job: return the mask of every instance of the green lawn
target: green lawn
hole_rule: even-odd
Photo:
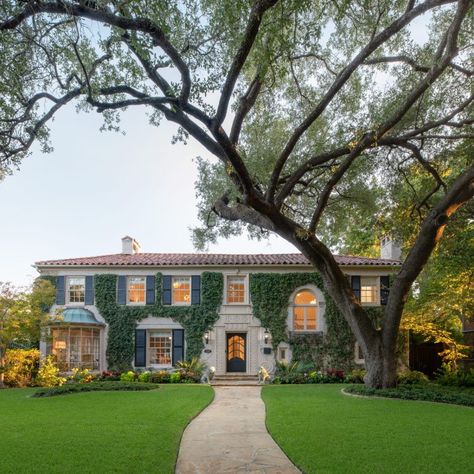
[[[473,473],[474,457],[474,409],[437,403],[397,400],[364,399],[346,396],[340,393],[342,385],[284,385],[264,387],[262,394],[267,410],[267,427],[274,438],[294,463],[306,473],[405,473]]]
[[[0,473],[113,473],[118,472],[173,473],[182,432],[189,421],[196,415],[212,400],[213,392],[209,386],[195,386],[165,385],[154,391],[144,392],[90,392],[40,399],[28,397],[35,389],[18,389],[0,390]]]

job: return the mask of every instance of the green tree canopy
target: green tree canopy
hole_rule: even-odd
[[[431,255],[450,218],[474,193],[472,160],[452,174],[442,176],[441,169],[459,142],[473,138],[473,0],[245,0],[157,1],[139,0],[38,0],[24,1],[4,0],[0,6],[0,161],[4,174],[20,163],[36,139],[48,150],[48,122],[61,107],[71,103],[103,114],[105,128],[116,129],[120,111],[133,106],[145,106],[154,125],[164,118],[178,124],[176,139],[196,138],[216,159],[199,163],[201,178],[197,186],[203,227],[196,232],[196,242],[202,244],[218,235],[231,235],[246,226],[251,233],[276,232],[305,254],[322,276],[326,288],[349,323],[364,352],[370,386],[394,385],[396,340],[404,305],[411,287]],[[408,169],[427,176],[436,191],[423,197],[428,209],[391,289],[381,328],[375,327],[353,293],[329,248],[334,230],[359,221],[376,202],[382,213],[389,213],[395,205],[382,195],[391,183],[397,183]]]

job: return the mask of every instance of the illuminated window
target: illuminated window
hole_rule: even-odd
[[[85,277],[68,277],[68,299],[69,303],[84,303],[85,299]]]
[[[189,305],[191,302],[191,277],[172,277],[172,300],[173,304],[180,305]]]
[[[145,304],[146,277],[128,277],[128,304]]]
[[[172,362],[171,359],[172,339],[171,332],[163,331],[165,332],[149,332],[148,349],[149,359],[149,363],[153,365],[171,365]]]
[[[246,276],[227,276],[227,303],[232,304],[241,304],[246,302]]]
[[[294,299],[293,316],[293,330],[298,331],[305,331],[316,330],[317,322],[317,302],[316,297],[310,290],[304,290],[297,293]]]
[[[377,303],[378,299],[377,297],[378,293],[377,278],[375,277],[361,277],[361,303]]]
[[[78,327],[71,326],[67,328],[55,328],[51,329],[52,342],[51,345],[51,353],[56,356],[57,364],[61,371],[68,371],[74,368],[97,370],[99,369],[100,339],[100,330],[96,328]]]

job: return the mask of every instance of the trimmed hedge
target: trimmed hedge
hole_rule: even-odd
[[[409,400],[418,400],[452,404],[474,407],[474,390],[465,388],[440,386],[440,385],[431,383],[422,385],[401,385],[396,388],[390,389],[379,389],[369,388],[362,385],[354,385],[344,388],[345,392],[358,395],[367,396],[371,396],[402,399]]]
[[[56,387],[45,388],[37,390],[32,396],[37,398],[71,394],[73,393],[97,391],[141,391],[154,390],[159,388],[158,384],[136,382],[130,383],[109,381],[111,382],[95,382],[84,384],[67,384],[62,386]]]

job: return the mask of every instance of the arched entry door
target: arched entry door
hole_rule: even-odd
[[[227,372],[246,372],[246,334],[238,333],[227,333]]]

